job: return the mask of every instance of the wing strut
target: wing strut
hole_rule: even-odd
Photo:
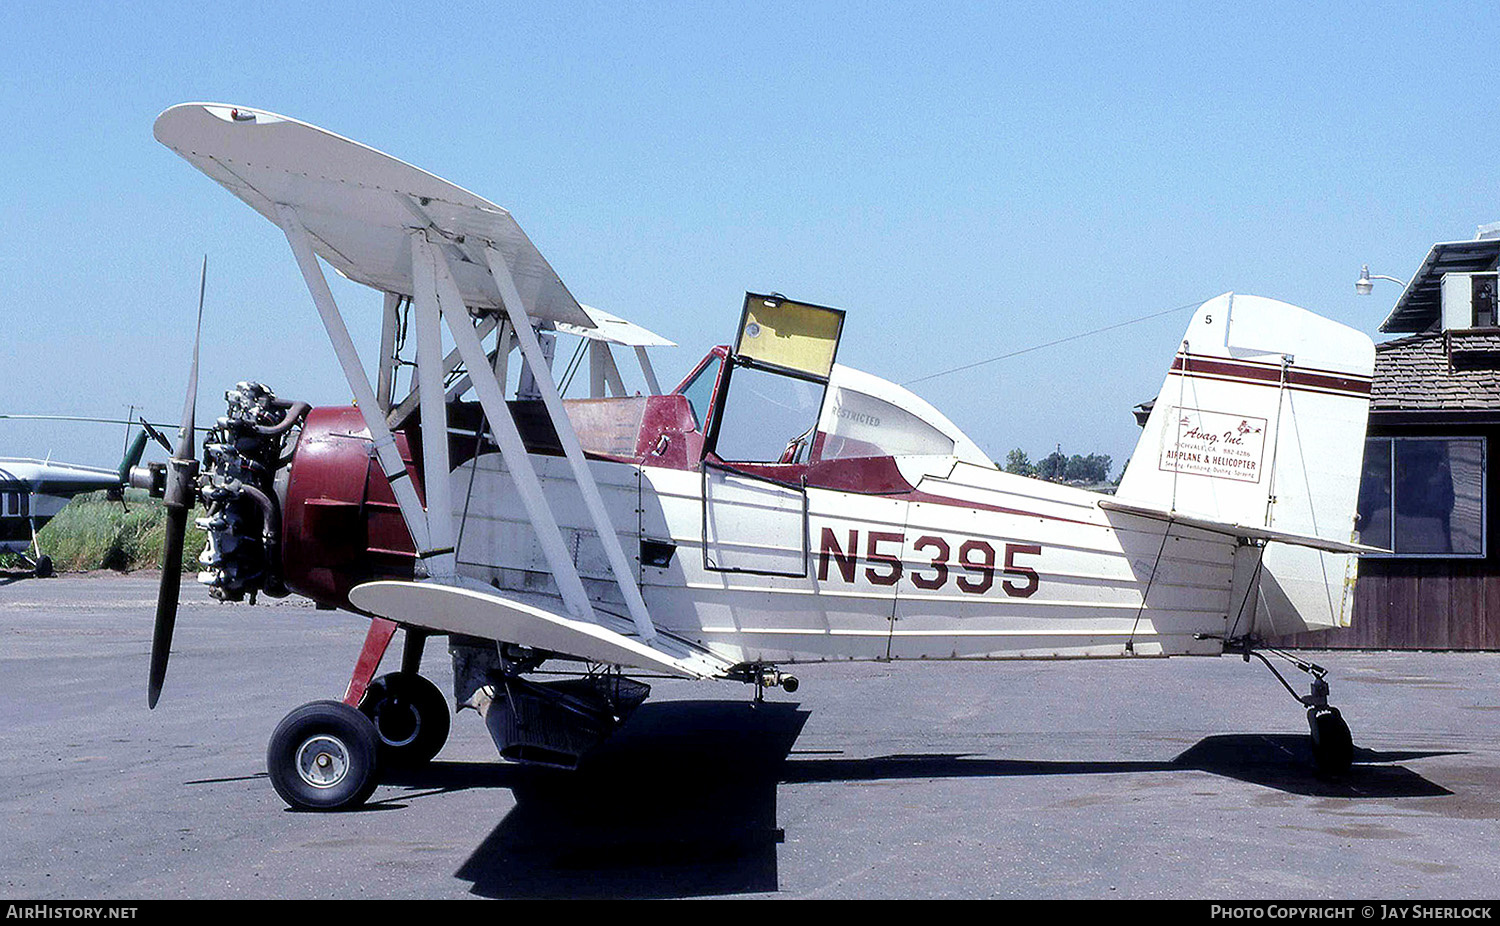
[[[537,384],[586,506],[605,551],[638,633],[645,642],[655,639],[656,631],[634,577],[634,571],[620,544],[618,536],[611,523],[601,495],[552,378],[545,375],[537,377]],[[499,289],[506,312],[525,359],[533,370],[547,370],[539,343],[510,270],[502,254],[492,247],[484,246],[483,256]],[[461,321],[448,314],[450,328],[473,328],[465,310]],[[478,356],[465,359],[470,372],[484,367],[482,351]],[[475,376],[476,386],[485,377]]]
[[[593,609],[557,523],[551,511],[497,379],[482,372],[488,370],[487,359],[475,328],[440,250],[431,246],[423,230],[412,234],[414,261],[424,268],[421,272],[425,278],[430,273],[434,301],[439,306],[470,377],[493,434],[531,521],[539,543],[568,610],[576,618],[598,624]],[[550,383],[550,379],[544,377],[538,380]]]
[[[446,397],[444,383],[440,294],[433,249],[428,246],[425,231],[411,234],[414,310],[417,341],[417,368],[428,526],[432,548],[428,557],[428,575],[444,582],[457,576]]]
[[[425,514],[374,391],[371,386],[312,246],[311,237],[292,208],[279,204],[276,209],[278,221],[288,240],[371,437],[378,461],[391,486],[401,512],[420,555],[425,557],[430,545]]]

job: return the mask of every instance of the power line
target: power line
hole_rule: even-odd
[[[1024,354],[1135,324],[1200,306],[1204,300],[1198,300],[1184,305],[1142,316],[1129,320],[1028,347],[1001,355],[930,374],[903,382],[899,385],[907,386]]]

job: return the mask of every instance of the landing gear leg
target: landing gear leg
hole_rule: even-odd
[[[445,743],[450,730],[450,717],[447,700],[435,684],[418,674],[427,634],[423,629],[407,627],[405,634],[401,671],[376,678],[368,687],[358,705],[359,710],[373,722],[379,739],[380,760],[383,766],[393,768],[409,768],[424,764],[435,757]]]
[[[1240,645],[1240,651],[1247,662],[1253,656],[1261,660],[1293,697],[1307,709],[1314,763],[1319,774],[1328,777],[1336,777],[1346,774],[1352,762],[1353,750],[1351,732],[1339,711],[1328,703],[1330,687],[1326,679],[1327,669],[1277,650],[1267,650],[1305,672],[1312,678],[1309,694],[1304,696],[1297,694],[1262,652],[1246,642]]]

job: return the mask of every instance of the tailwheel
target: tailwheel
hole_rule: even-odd
[[[337,701],[318,701],[301,706],[286,716],[276,728],[269,743],[267,761],[269,776],[276,791],[291,807],[308,810],[329,811],[357,806],[366,801],[376,786],[379,740],[372,722],[356,709]]]
[[[1306,708],[1315,767],[1319,775],[1326,777],[1340,777],[1350,770],[1353,757],[1352,737],[1348,726],[1338,710],[1328,704],[1330,687],[1326,679],[1327,670],[1317,664],[1296,658],[1290,654],[1266,647],[1261,648],[1288,662],[1311,677],[1310,694],[1299,696],[1272,663],[1249,641],[1232,641],[1225,650],[1240,652],[1247,663],[1252,656],[1261,660],[1292,696]]]
[[[381,764],[387,767],[409,768],[429,762],[443,748],[450,729],[450,715],[446,699],[438,687],[428,679],[413,673],[401,672],[388,674],[372,681],[359,705],[359,711],[372,722],[378,739]]]
[[[1328,776],[1339,776],[1348,771],[1352,762],[1353,751],[1351,734],[1338,709],[1325,705],[1308,708],[1308,716],[1314,760],[1319,773]]]

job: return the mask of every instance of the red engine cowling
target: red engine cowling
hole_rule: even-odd
[[[374,455],[373,446],[359,409],[352,407],[323,407],[309,411],[293,452],[283,506],[282,570],[287,588],[326,606],[348,607],[348,591],[358,584],[378,579],[412,579],[416,560],[415,548],[389,484]],[[422,482],[405,433],[395,434],[396,445],[420,497]]]

